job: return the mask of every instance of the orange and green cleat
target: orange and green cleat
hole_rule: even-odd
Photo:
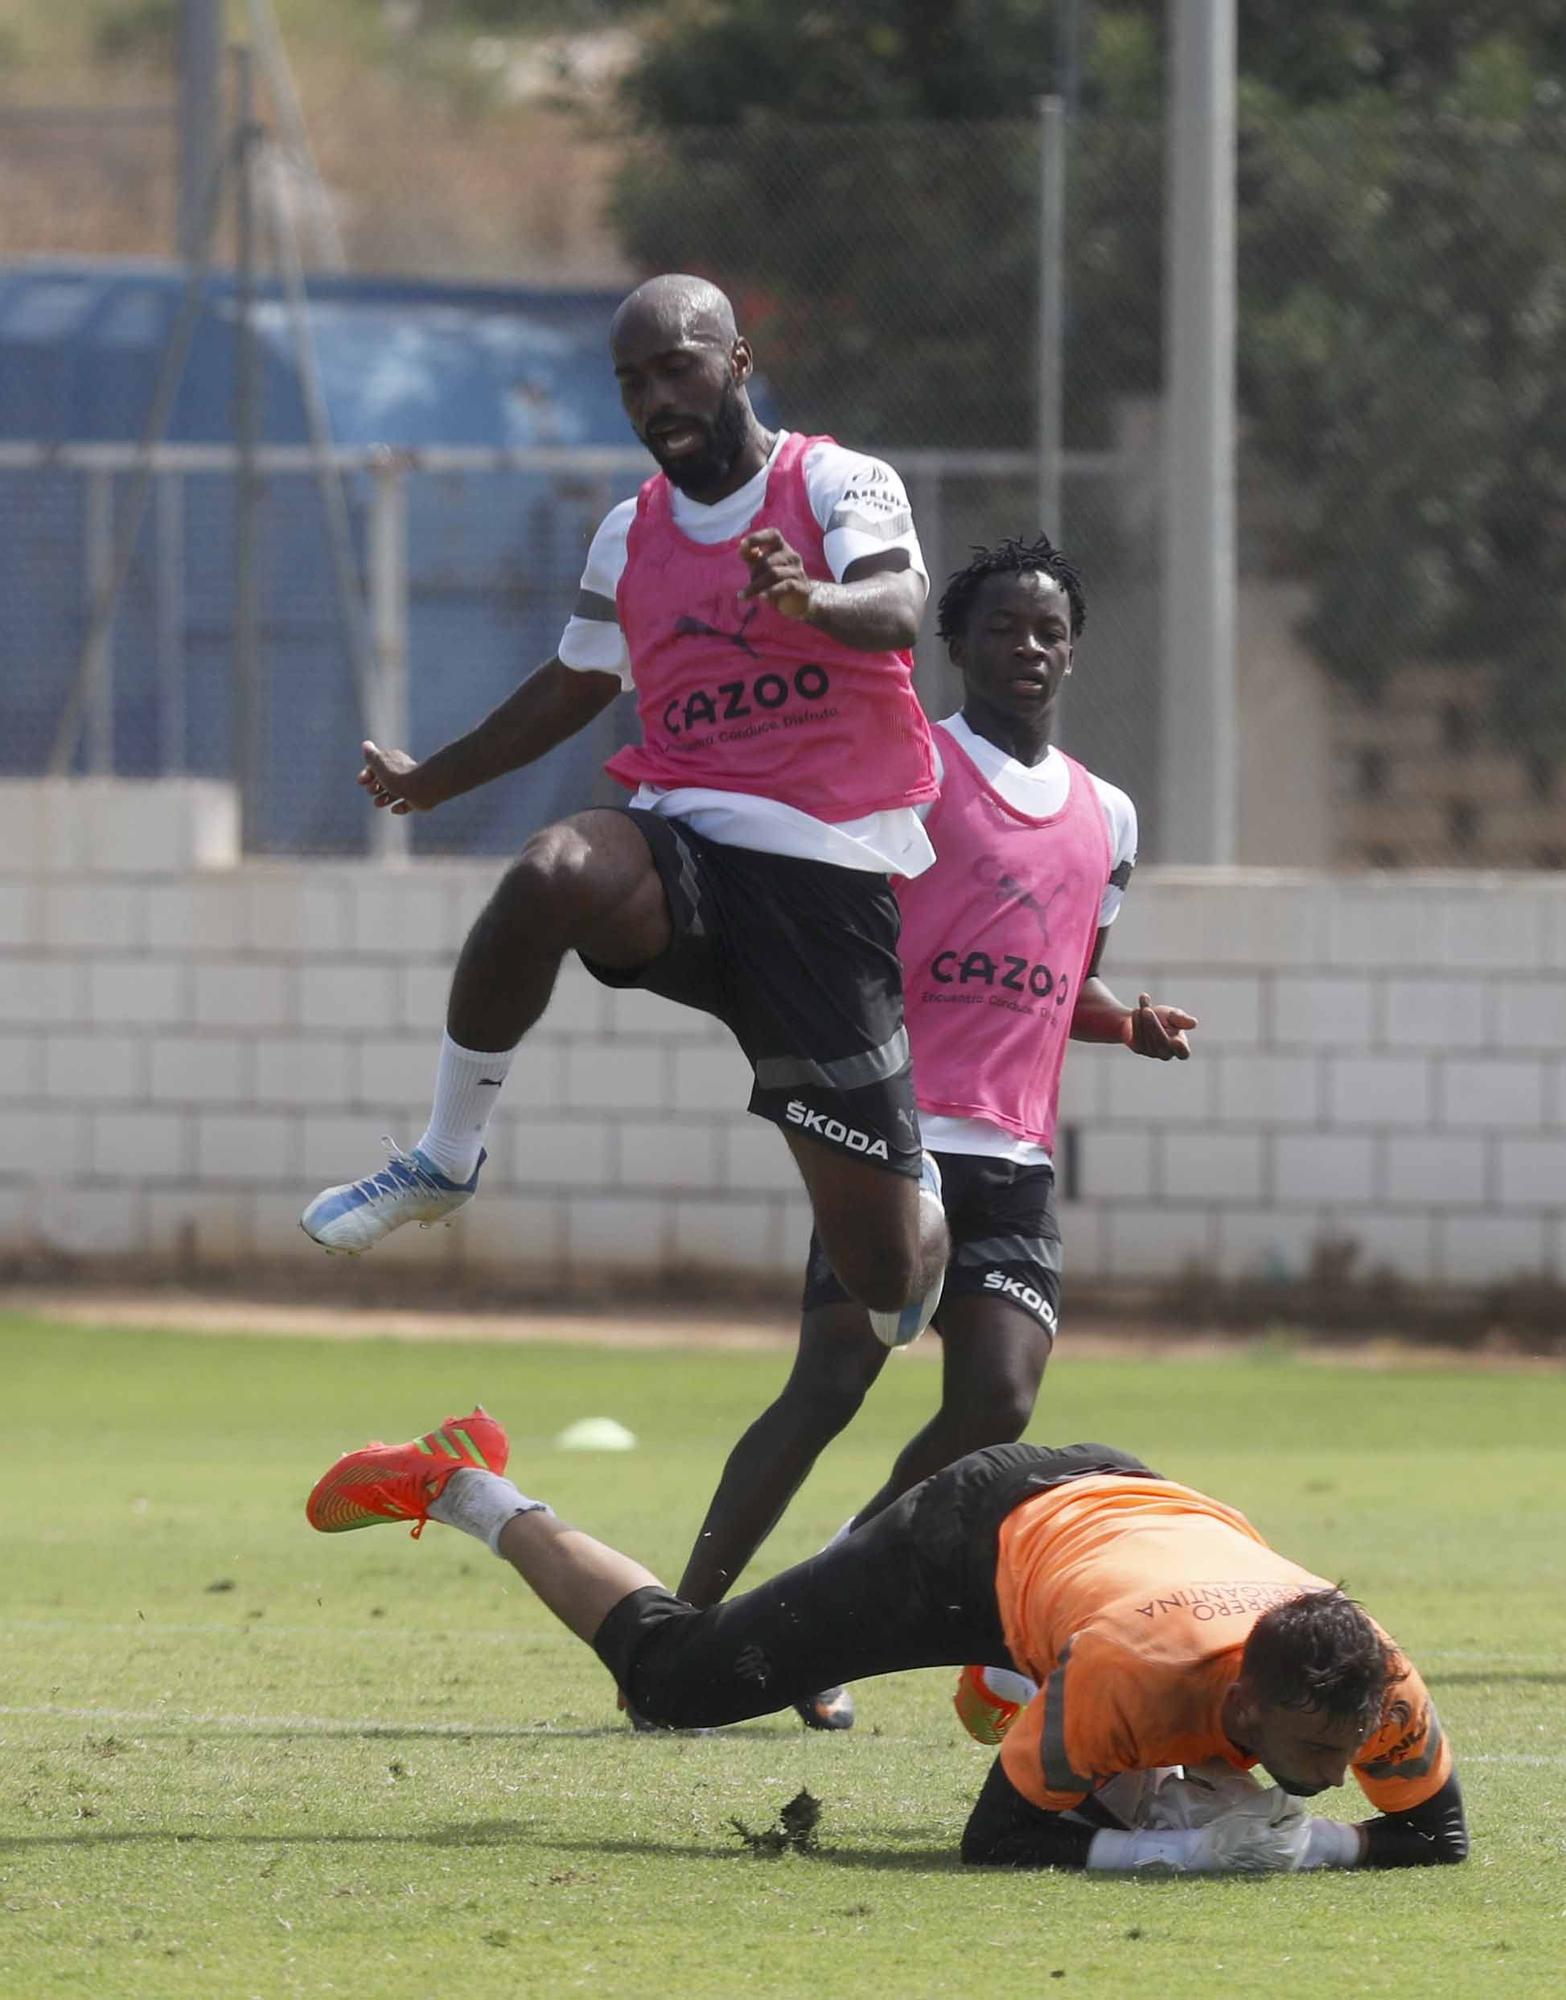
[[[321,1533],[338,1533],[372,1526],[384,1521],[411,1521],[413,1538],[418,1539],[434,1502],[454,1473],[468,1467],[504,1474],[510,1449],[504,1428],[479,1406],[469,1416],[447,1418],[438,1428],[406,1444],[392,1445],[376,1442],[340,1457],[316,1484],[305,1505],[307,1520]]]

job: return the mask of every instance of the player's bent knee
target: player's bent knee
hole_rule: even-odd
[[[612,1608],[593,1640],[593,1647],[638,1716],[657,1727],[678,1729],[720,1724],[760,1711],[744,1703],[739,1686],[721,1661],[717,1665],[702,1638],[714,1613],[692,1605],[660,1586],[650,1585],[634,1591]]]
[[[844,1289],[873,1312],[898,1312],[916,1300],[922,1291],[919,1245],[913,1231],[885,1230],[872,1234],[863,1228],[834,1228],[829,1235],[818,1215],[815,1221],[830,1263]]]
[[[665,1730],[694,1729],[727,1723],[746,1711],[743,1705],[725,1697],[725,1690],[699,1669],[694,1673],[673,1658],[660,1659],[656,1656],[636,1662],[622,1685],[627,1702],[643,1720]]]
[[[964,1829],[960,1844],[959,1857],[964,1866],[992,1867],[1007,1865],[995,1853],[993,1844],[985,1834],[976,1834],[971,1824]]]
[[[851,1422],[862,1406],[873,1376],[863,1371],[850,1374],[835,1371],[831,1374],[814,1376],[807,1381],[790,1383],[785,1390],[785,1397],[807,1428],[828,1438],[835,1436]]]
[[[530,837],[504,879],[518,889],[553,897],[577,894],[590,873],[594,859],[591,843],[570,822],[548,826]]]
[[[476,930],[509,935],[523,930],[531,938],[541,920],[549,925],[557,912],[566,915],[572,886],[570,873],[561,866],[561,857],[552,844],[546,844],[544,835],[537,835],[503,873],[481,915]]]
[[[544,828],[531,836],[500,882],[487,913],[503,920],[524,921],[532,932],[540,923],[569,939],[588,929],[622,899],[636,871],[630,863],[643,857],[640,848],[629,858],[608,849],[579,821],[563,821]]]
[[[685,1730],[716,1726],[730,1719],[727,1715],[714,1711],[700,1700],[681,1695],[678,1690],[662,1690],[650,1697],[645,1697],[635,1691],[628,1691],[628,1700],[640,1718],[660,1729]]]
[[[919,1296],[921,1272],[917,1254],[909,1246],[869,1243],[862,1240],[829,1252],[834,1270],[845,1289],[863,1306],[874,1311],[898,1311]]]

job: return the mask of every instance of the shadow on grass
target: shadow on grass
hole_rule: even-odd
[[[861,1868],[891,1872],[956,1873],[960,1867],[955,1840],[940,1846],[918,1849],[841,1847],[822,1846],[797,1865]],[[761,1859],[745,1852],[739,1842],[718,1846],[617,1838],[613,1839],[569,1841],[553,1840],[545,1843],[557,1852],[604,1856],[632,1856],[679,1860],[731,1860],[761,1866]]]
[[[80,1857],[92,1849],[160,1845],[183,1847],[303,1847],[396,1846],[454,1849],[515,1847],[540,1855],[550,1854],[758,1864],[738,1843],[616,1839],[565,1841],[540,1835],[524,1821],[492,1820],[449,1824],[418,1832],[354,1831],[230,1832],[150,1828],[65,1831],[0,1837],[0,1854],[17,1858],[44,1848],[70,1848]],[[959,1866],[954,1844],[923,1849],[869,1848],[823,1848],[809,1858],[811,1865],[902,1872],[954,1872]]]
[[[623,1725],[606,1724],[567,1729],[532,1726],[496,1726],[472,1728],[437,1724],[409,1724],[252,1728],[243,1726],[177,1727],[154,1731],[133,1727],[132,1732],[139,1740],[210,1741],[275,1741],[301,1743],[316,1741],[420,1741],[462,1743],[477,1741],[503,1741],[521,1744],[611,1738],[631,1734]]]
[[[454,1742],[501,1741],[524,1744],[612,1739],[673,1742],[719,1738],[734,1741],[740,1729],[752,1740],[780,1740],[804,1735],[801,1725],[759,1726],[752,1722],[702,1731],[635,1732],[623,1721],[570,1728],[542,1724],[469,1727],[451,1724],[350,1724],[323,1726],[252,1728],[244,1724],[144,1726],[128,1723],[122,1726],[140,1741],[276,1741],[302,1743],[319,1740],[401,1741],[413,1740]]]
[[[162,1828],[92,1830],[0,1837],[0,1853],[21,1854],[39,1848],[55,1846],[79,1849],[165,1843],[179,1846],[254,1847],[382,1845],[428,1846],[442,1848],[517,1846],[551,1848],[557,1843],[539,1839],[528,1823],[513,1821],[482,1821],[450,1824],[418,1832],[355,1831],[211,1832]]]

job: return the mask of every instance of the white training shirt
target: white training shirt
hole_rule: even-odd
[[[1068,799],[1072,772],[1064,757],[1052,747],[1039,765],[1027,766],[972,729],[959,713],[944,719],[943,724],[995,791],[1016,810],[1041,820],[1061,811]],[[1047,1149],[983,1119],[938,1115],[920,1110],[921,1143],[931,1151],[976,1155],[1022,1164],[1048,1164],[1051,1158]],[[1137,817],[1133,801],[1120,789],[1089,773],[1105,814],[1113,873],[1135,867],[1138,838]],[[1123,900],[1123,886],[1112,881],[1106,885],[1099,912],[1099,928],[1113,924]],[[940,739],[936,736],[938,764]]]
[[[935,856],[918,814],[911,808],[894,809],[839,823],[825,822],[777,800],[703,787],[661,788],[642,784],[629,803],[635,807],[679,818],[713,841],[871,872],[913,877],[930,865]],[[897,548],[907,549],[912,566],[928,588],[928,577],[902,480],[886,463],[829,442],[810,447],[803,466],[807,497],[823,533],[825,559],[835,580],[863,556]],[[616,673],[625,689],[634,688],[630,656],[614,607],[637,503],[634,498],[620,503],[601,522],[589,547],[576,610],[565,626],[557,653],[563,665],[575,670]],[[671,486],[673,520],[682,533],[707,546],[743,535],[763,504],[772,463],[789,433],[779,430],[765,466],[743,487],[709,507]]]

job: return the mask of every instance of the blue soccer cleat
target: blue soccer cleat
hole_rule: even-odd
[[[299,1223],[307,1235],[329,1252],[357,1255],[368,1251],[390,1232],[412,1221],[425,1226],[446,1219],[472,1199],[486,1155],[482,1151],[472,1177],[465,1183],[452,1182],[416,1149],[406,1154],[387,1140],[392,1156],[388,1166],[372,1176],[327,1189],[317,1196],[304,1210]]]
[[[808,1729],[826,1732],[850,1731],[855,1725],[856,1714],[854,1698],[849,1688],[838,1686],[794,1702],[793,1708]]]
[[[945,1272],[942,1268],[926,1295],[896,1311],[868,1311],[868,1317],[874,1333],[888,1347],[895,1348],[909,1345],[928,1327],[938,1308],[943,1290]],[[938,1213],[944,1215],[941,1175],[933,1155],[926,1151],[922,1157],[919,1194],[921,1203],[933,1202]]]

